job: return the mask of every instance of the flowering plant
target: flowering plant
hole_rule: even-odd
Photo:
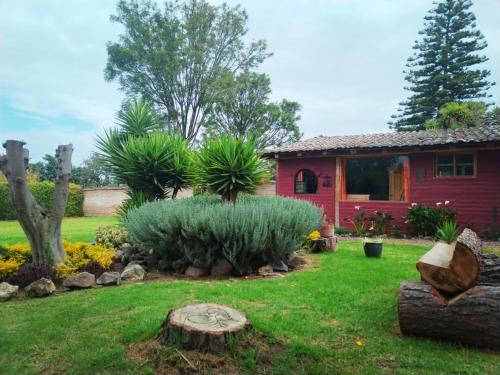
[[[354,217],[353,218],[349,217],[345,218],[344,220],[350,223],[353,227],[353,231],[356,236],[363,236],[366,232],[366,228],[365,228],[367,221],[366,213],[363,209],[362,211],[360,206],[354,206],[354,208],[358,213],[354,215]]]
[[[414,234],[420,236],[433,236],[436,234],[437,228],[441,226],[446,222],[456,222],[457,211],[449,207],[450,202],[448,201],[443,202],[437,202],[434,207],[427,206],[423,204],[412,203],[406,216],[406,222],[412,225]]]

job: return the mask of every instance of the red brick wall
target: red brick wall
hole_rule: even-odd
[[[347,228],[351,227],[344,219],[357,213],[354,207],[358,205],[370,215],[375,210],[390,212],[404,231],[405,227],[404,218],[409,206],[413,202],[434,205],[438,202],[450,201],[449,206],[458,210],[458,222],[463,225],[471,224],[475,230],[479,231],[492,225],[493,205],[498,208],[498,223],[500,227],[500,150],[477,151],[477,174],[475,178],[459,178],[437,179],[433,177],[433,153],[418,153],[410,155],[410,195],[409,202],[383,202],[379,201],[363,202],[339,202],[339,211],[340,225]],[[307,199],[319,206],[324,208],[328,217],[335,219],[334,205],[335,199],[335,157],[326,157],[324,158],[308,158],[286,159],[279,160],[278,166],[277,191],[279,195],[295,197],[301,199]],[[294,177],[298,170],[303,168],[312,169],[318,176],[318,194],[294,194]],[[333,187],[327,188],[322,186],[324,175],[331,175]],[[417,181],[417,171],[425,170],[425,181]]]
[[[277,187],[277,195],[288,196],[300,199],[307,199],[319,207],[323,208],[328,217],[334,218],[335,186],[335,157],[326,157],[324,158],[303,158],[279,160],[278,166]],[[311,169],[318,177],[318,192],[315,194],[294,194],[294,180],[296,173],[301,169]],[[331,186],[327,188],[323,186],[325,176],[330,176]]]

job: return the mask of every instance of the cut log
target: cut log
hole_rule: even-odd
[[[447,340],[483,347],[494,348],[500,348],[500,286],[490,286],[478,285],[449,300],[440,294],[435,288],[424,282],[402,282],[400,288],[398,299],[398,311],[399,323],[402,334],[407,335],[424,336],[438,339]]]
[[[334,237],[321,237],[315,240],[312,240],[311,246],[310,248],[312,253],[319,253],[327,251],[332,251],[334,252],[338,250],[338,248],[337,237],[333,236]]]
[[[187,305],[187,306],[169,311],[166,319],[162,325],[156,339],[163,344],[179,344],[185,349],[194,349],[207,351],[215,353],[222,353],[227,349],[229,338],[238,336],[251,326],[244,314],[230,307],[217,304],[207,303],[205,304]]]
[[[483,254],[481,258],[481,270],[478,282],[481,284],[496,284],[500,285],[500,256],[493,254]]]
[[[477,282],[480,272],[482,249],[482,244],[476,233],[466,227],[455,243],[449,244],[439,242],[417,262],[417,267],[423,279],[440,291],[452,294],[457,294],[470,288]]]

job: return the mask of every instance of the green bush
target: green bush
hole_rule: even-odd
[[[442,206],[430,207],[420,204],[413,204],[406,216],[406,221],[411,224],[413,234],[420,236],[435,236],[438,228],[446,222],[455,222],[457,214],[456,210]]]
[[[124,220],[124,225],[128,231],[131,240],[135,245],[146,248],[152,248],[160,258],[169,261],[182,258],[194,266],[208,268],[219,259],[226,258],[242,275],[261,265],[281,259],[300,247],[304,236],[320,226],[322,218],[322,210],[305,201],[280,197],[258,197],[245,195],[240,197],[236,205],[222,203],[221,196],[199,196],[175,200],[149,202],[140,207],[130,210]]]
[[[95,238],[96,243],[103,246],[107,248],[113,248],[117,249],[122,244],[128,241],[128,234],[125,228],[121,226],[117,225],[109,225],[107,226],[101,226],[96,229]]]
[[[51,207],[54,189],[54,182],[43,181],[41,182],[33,182],[28,184],[30,190],[39,203],[41,205],[47,209]],[[66,208],[65,216],[83,216],[83,201],[84,197],[82,188],[78,185],[72,184],[70,182],[68,201]],[[16,219],[16,215],[9,201],[8,183],[0,183],[0,220],[11,220]]]

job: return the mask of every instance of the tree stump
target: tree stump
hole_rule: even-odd
[[[311,246],[310,248],[312,253],[319,253],[327,251],[331,251],[335,252],[339,250],[338,249],[337,237],[333,236],[335,237],[321,237],[315,240],[310,240],[312,241]]]
[[[440,291],[454,294],[462,292],[472,287],[476,282],[480,273],[482,250],[482,244],[476,233],[471,230],[466,228],[458,238],[456,243],[450,244],[439,242],[418,261],[417,267],[423,279]]]
[[[500,348],[500,286],[478,285],[448,300],[430,285],[424,282],[402,282],[398,297],[398,313],[399,323],[402,334],[407,335],[423,336],[454,341],[482,347]]]
[[[169,311],[166,319],[162,325],[156,339],[163,344],[179,344],[185,349],[194,349],[207,351],[215,353],[223,353],[228,348],[228,342],[231,337],[235,337],[244,332],[250,327],[250,325],[245,315],[239,311],[224,305],[209,303],[204,304],[188,305],[178,309],[174,309]]]

